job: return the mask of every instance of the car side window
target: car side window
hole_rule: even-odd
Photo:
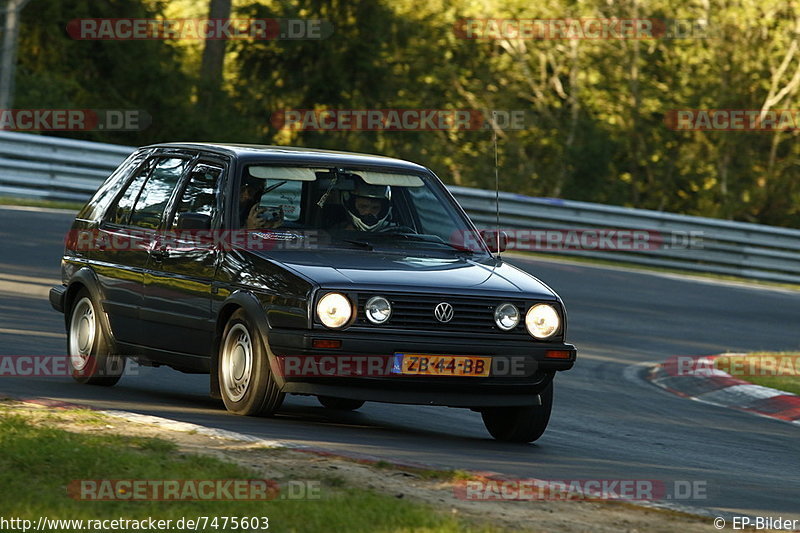
[[[220,166],[204,163],[199,163],[191,170],[188,182],[182,193],[171,223],[172,229],[176,229],[178,217],[181,213],[196,213],[213,216],[217,207],[217,183],[224,169]]]
[[[141,163],[144,159],[148,152],[140,150],[132,154],[115,170],[98,190],[93,197],[79,213],[77,218],[91,220],[96,220],[101,217],[107,210],[108,206],[127,182],[131,175]]]
[[[174,190],[189,163],[187,159],[173,157],[160,159],[153,170],[136,203],[130,218],[130,225],[148,229],[158,229],[163,213]]]
[[[127,187],[118,200],[116,204],[110,208],[106,214],[105,219],[107,222],[118,225],[127,225],[134,205],[156,162],[156,159],[150,159],[137,171],[133,179],[128,183]]]

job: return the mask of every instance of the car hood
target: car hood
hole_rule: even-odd
[[[297,273],[324,288],[354,288],[433,292],[447,291],[452,294],[460,293],[474,295],[478,292],[555,299],[555,295],[551,289],[534,277],[502,261],[489,257],[474,259],[466,257],[435,257],[418,255],[389,254],[376,251],[335,250],[317,251],[305,250],[258,254],[269,260]]]

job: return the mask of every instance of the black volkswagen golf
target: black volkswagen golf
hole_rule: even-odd
[[[68,235],[62,263],[62,284],[49,292],[53,308],[65,314],[70,369],[77,382],[112,386],[122,376],[127,358],[149,366],[166,365],[186,373],[210,373],[210,393],[236,415],[270,415],[280,407],[286,394],[314,395],[327,408],[353,410],[369,401],[461,407],[479,411],[491,436],[503,441],[531,442],[542,436],[551,415],[554,373],[572,368],[577,350],[566,342],[566,312],[559,296],[544,283],[498,258],[503,248],[502,233],[479,232],[433,172],[415,163],[378,156],[298,148],[194,143],[145,146],[127,158],[80,211]]]

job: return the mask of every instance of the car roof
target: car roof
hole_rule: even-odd
[[[163,143],[146,146],[142,148],[165,148],[199,150],[232,156],[243,163],[264,161],[265,156],[272,161],[278,162],[352,166],[373,167],[377,166],[417,172],[429,172],[426,167],[412,162],[379,155],[365,154],[341,151],[315,149],[302,147],[247,144],[212,143],[196,142],[185,142],[183,143]]]

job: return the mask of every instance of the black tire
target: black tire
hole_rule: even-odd
[[[114,386],[123,375],[126,362],[126,357],[113,354],[113,347],[100,319],[101,307],[83,287],[76,295],[66,315],[67,345],[67,363],[71,375],[78,383],[105,386]]]
[[[338,410],[350,411],[358,409],[364,405],[364,401],[349,399],[345,399],[326,396],[318,396],[318,401],[327,408]]]
[[[540,406],[501,407],[486,408],[481,411],[484,424],[489,433],[498,441],[526,443],[535,441],[542,436],[549,422],[553,400],[553,383],[551,382],[540,394],[542,402]]]
[[[257,328],[244,311],[240,308],[231,317],[225,327],[219,347],[218,360],[218,376],[221,395],[227,410],[237,415],[254,416],[270,416],[282,405],[285,395],[280,390],[273,378],[265,347]]]

